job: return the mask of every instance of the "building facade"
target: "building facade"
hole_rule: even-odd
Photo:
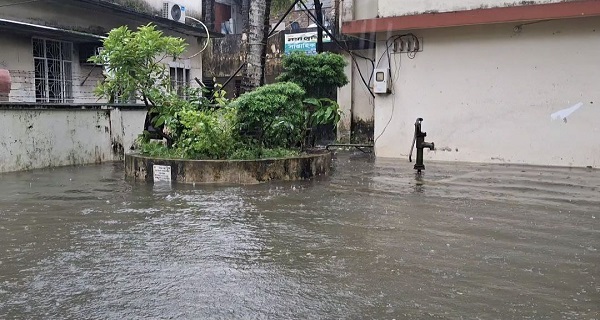
[[[197,53],[204,47],[205,30],[192,19],[184,19],[183,15],[200,18],[201,1],[179,0],[180,8],[173,8],[173,2],[132,0],[64,0],[24,1],[0,0],[0,98],[0,133],[0,172],[5,172],[66,165],[76,165],[119,160],[123,158],[123,153],[131,148],[136,137],[144,131],[145,105],[130,104],[134,101],[119,101],[130,105],[110,105],[93,95],[96,84],[104,78],[104,66],[89,63],[88,58],[101,50],[103,39],[111,29],[125,25],[133,29],[151,23],[166,34],[183,38],[188,44],[187,50],[179,60],[165,59],[164,63],[169,66],[172,83],[176,86],[199,86],[194,78],[202,79],[202,55]],[[166,4],[168,11],[166,17],[162,14]]]
[[[401,6],[395,0],[344,0],[342,33],[356,37],[376,40],[376,47],[373,51],[375,67],[390,78],[387,92],[375,94],[373,102],[375,152],[378,157],[407,158],[413,138],[415,118],[424,117],[423,128],[428,133],[427,140],[435,142],[436,151],[426,152],[426,158],[440,160],[590,167],[600,168],[600,92],[597,88],[600,80],[600,1],[581,0],[567,1],[533,1],[509,3],[500,0],[438,1],[403,0]],[[361,82],[353,81],[352,90],[368,89]],[[372,91],[374,79],[369,83]]]
[[[134,29],[141,25],[152,23],[167,34],[184,38],[188,44],[188,48],[183,57],[191,56],[202,48],[202,43],[198,39],[207,35],[204,29],[163,17],[162,12],[164,2],[160,1],[100,1],[80,0],[25,2],[19,2],[0,0],[0,69],[7,69],[10,73],[12,82],[9,102],[74,103],[97,102],[92,92],[98,81],[102,79],[102,66],[91,65],[87,60],[102,46],[102,40],[111,29],[124,25]],[[182,75],[176,80],[195,85],[191,80],[195,77],[201,78],[202,70],[201,54],[193,58],[168,62],[175,76]],[[191,9],[185,10],[188,15],[199,11],[200,5],[194,5],[197,1],[188,1]],[[136,3],[128,6],[124,3]],[[184,6],[186,1],[179,1]]]

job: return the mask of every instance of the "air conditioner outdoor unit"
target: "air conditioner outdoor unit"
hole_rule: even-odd
[[[164,18],[182,23],[185,23],[186,14],[185,11],[185,7],[181,5],[171,2],[163,2],[163,8],[162,12],[163,18]]]

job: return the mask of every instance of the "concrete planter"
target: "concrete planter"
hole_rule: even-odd
[[[289,158],[250,160],[194,160],[172,159],[161,159],[132,154],[125,154],[125,169],[126,177],[149,182],[164,181],[174,181],[184,183],[211,183],[254,184],[274,180],[302,180],[329,174],[333,155],[327,151]]]

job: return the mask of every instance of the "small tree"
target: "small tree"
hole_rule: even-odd
[[[283,73],[278,77],[278,81],[287,81],[295,83],[304,89],[308,98],[304,100],[307,112],[307,136],[304,144],[307,146],[314,146],[317,138],[324,139],[330,139],[334,138],[333,129],[336,127],[341,115],[341,111],[337,102],[333,100],[336,95],[336,89],[347,84],[348,80],[343,69],[348,65],[341,55],[330,53],[325,53],[314,55],[309,55],[300,52],[296,52],[284,57],[283,62]]]
[[[149,107],[154,107],[158,105],[158,100],[169,91],[170,83],[169,74],[163,62],[167,57],[176,58],[184,52],[187,45],[183,39],[163,35],[162,31],[156,30],[154,25],[149,24],[138,28],[135,32],[124,26],[113,29],[103,43],[103,50],[97,55],[90,58],[91,62],[106,65],[106,77],[97,87],[95,91],[96,95],[107,99],[111,102],[120,101],[127,101],[133,98],[142,100]]]
[[[343,69],[348,65],[341,55],[330,53],[325,53],[314,55],[310,55],[300,52],[295,52],[284,57],[283,62],[283,73],[278,77],[278,81],[286,81],[293,82],[301,86],[306,92],[309,97],[320,98],[334,98],[336,89],[347,84],[348,80]]]
[[[301,143],[305,127],[306,115],[302,103],[305,92],[295,83],[276,83],[260,87],[253,91],[245,93],[230,105],[237,110],[238,124],[240,134],[246,144],[255,145],[261,148],[293,148]]]
[[[246,92],[255,89],[264,84],[265,76],[265,72],[267,37],[269,30],[271,0],[253,0],[249,2],[249,12],[247,30],[244,31],[246,35],[244,43],[246,63],[243,74],[242,85],[243,92]]]

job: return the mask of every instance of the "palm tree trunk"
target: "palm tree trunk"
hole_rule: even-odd
[[[263,42],[261,60],[261,64],[262,74],[261,78],[260,85],[265,85],[266,67],[266,58],[268,47],[268,38],[270,30],[271,25],[270,24],[270,20],[272,0],[265,0],[265,12],[263,26],[264,26],[263,33]]]
[[[247,40],[246,49],[246,65],[243,76],[242,85],[242,89],[244,92],[252,90],[264,84],[264,72],[267,36],[269,31],[269,20],[271,0],[252,0],[249,4],[249,13],[248,26],[241,38]]]

